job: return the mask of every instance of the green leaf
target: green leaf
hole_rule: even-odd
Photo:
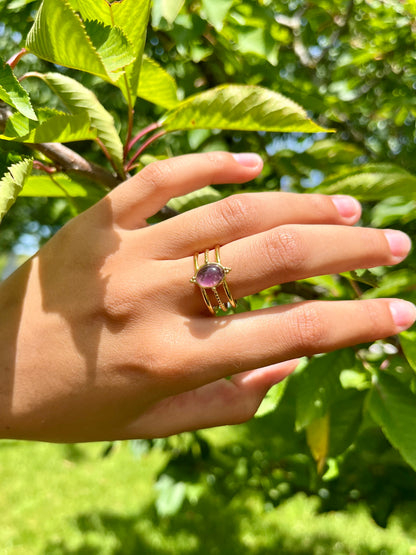
[[[26,90],[22,87],[12,71],[11,67],[0,58],[0,100],[1,100],[14,108],[29,119],[37,120],[37,117],[32,107],[29,96]]]
[[[365,291],[362,296],[362,298],[369,298],[392,297],[399,295],[402,295],[406,292],[415,290],[416,280],[416,276],[415,271],[405,268],[391,272],[389,272],[378,281],[377,288]]]
[[[274,386],[269,390],[259,407],[255,415],[256,418],[262,417],[267,415],[275,411],[278,407],[283,396],[289,381],[288,379],[284,379],[279,383]]]
[[[38,111],[38,115],[40,122],[34,122],[17,113],[10,117],[8,120],[4,134],[0,135],[0,139],[28,143],[59,142],[59,143],[86,140],[91,140],[97,137],[97,132],[91,128],[89,119],[83,114],[72,115],[47,109],[42,109]]]
[[[158,64],[153,60],[144,55],[142,65],[137,96],[155,104],[163,107],[167,109],[173,109],[179,102],[177,96],[177,87],[174,78]]]
[[[116,81],[120,77],[120,73],[124,73],[123,69],[134,61],[135,57],[132,46],[119,28],[107,26],[97,21],[84,21],[86,31],[103,62],[108,74],[112,76],[112,80]]]
[[[32,171],[33,163],[33,159],[27,159],[15,164],[14,164],[8,169],[8,173],[6,173],[0,181],[0,223],[4,216],[14,203],[19,193],[24,185],[25,181]]]
[[[71,177],[66,174],[60,173],[56,173],[51,176],[45,175],[30,175],[26,180],[23,189],[20,191],[19,196],[28,197],[66,197],[81,198],[94,198],[97,200],[103,196],[104,192],[88,183],[81,181],[76,181]]]
[[[62,101],[69,110],[74,114],[80,114],[89,119],[91,127],[97,130],[98,137],[103,143],[117,167],[121,172],[123,167],[123,146],[114,125],[114,121],[111,115],[102,105],[98,100],[94,93],[70,77],[56,73],[38,74]]]
[[[317,468],[318,474],[322,474],[328,453],[329,445],[329,438],[330,418],[329,411],[321,417],[319,417],[311,422],[306,428],[306,432],[307,442],[313,457],[317,464]]]
[[[373,382],[373,387],[369,395],[368,402],[368,408],[372,417],[381,427],[384,433],[392,445],[399,451],[402,456],[411,467],[416,471],[416,442],[415,438],[416,420],[416,396],[410,392],[408,388],[399,382],[390,375],[384,372],[379,372]]]
[[[33,26],[28,35],[26,42],[26,48],[35,55],[52,63],[80,70],[100,76],[104,79],[108,79],[108,74],[101,58],[92,43],[86,32],[84,24],[78,14],[74,13],[66,0],[43,0],[38,12]]]
[[[416,371],[416,331],[406,331],[399,334],[399,338],[401,347],[408,362],[412,369]]]
[[[152,24],[154,28],[158,28],[162,20],[164,20],[170,25],[173,23],[180,11],[184,3],[184,0],[153,0],[152,20]]]
[[[362,166],[354,170],[349,169],[348,174],[344,173],[327,179],[314,190],[314,192],[329,194],[346,194],[355,196],[359,200],[365,201],[380,200],[390,196],[401,196],[407,199],[416,199],[416,177],[400,167],[390,164],[380,164],[382,163]]]
[[[217,31],[221,31],[223,27],[223,23],[225,18],[233,3],[233,0],[202,0],[202,7],[208,21],[215,27]]]
[[[300,373],[294,376],[297,391],[296,404],[296,429],[300,430],[306,427],[315,420],[324,416],[327,412],[332,403],[336,402],[337,398],[342,394],[343,389],[340,380],[340,375],[343,370],[353,368],[355,364],[355,357],[353,349],[344,349],[327,354],[313,357],[304,370]]]
[[[116,27],[122,31],[124,35],[131,45],[134,58],[134,62],[130,65],[126,67],[125,76],[122,77],[115,83],[122,91],[129,104],[133,106],[136,98],[141,67],[141,63],[146,37],[148,23],[150,15],[150,8],[151,0],[123,0],[110,3],[105,0],[100,0],[92,2],[89,0],[69,0],[73,9],[79,12],[84,20],[96,20],[108,26]]]
[[[291,100],[271,90],[256,86],[242,85],[223,85],[188,98],[178,104],[176,108],[167,113],[162,122],[164,129],[171,131],[197,129],[221,129],[255,131],[302,132],[313,133],[326,130],[316,124],[308,118],[304,109]]]
[[[222,197],[218,191],[212,187],[208,186],[203,188],[195,191],[183,196],[172,199],[168,202],[168,206],[174,210],[182,212],[220,200]]]

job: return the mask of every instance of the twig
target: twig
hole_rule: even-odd
[[[26,145],[42,153],[55,163],[64,171],[68,173],[74,173],[82,177],[86,178],[107,189],[113,189],[122,181],[119,177],[115,176],[100,166],[93,164],[71,149],[59,143],[35,143]]]
[[[13,55],[6,63],[8,65],[13,69],[14,69],[20,60],[24,55],[28,54],[28,51],[24,48],[22,48],[19,52]]]

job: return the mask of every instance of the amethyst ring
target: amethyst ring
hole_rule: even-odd
[[[220,248],[217,244],[215,248],[215,262],[209,262],[209,249],[206,249],[204,255],[204,264],[199,267],[199,253],[194,253],[194,265],[195,271],[194,275],[190,280],[192,283],[197,284],[200,288],[202,295],[204,301],[211,314],[215,315],[215,309],[219,309],[226,311],[228,302],[232,307],[236,307],[236,303],[232,296],[226,281],[226,276],[231,270],[231,268],[225,267],[221,264],[220,257]],[[210,290],[215,298],[217,304],[213,305],[209,294]],[[218,288],[220,286],[226,301],[222,300]]]

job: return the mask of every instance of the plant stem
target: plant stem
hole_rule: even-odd
[[[144,136],[150,132],[155,130],[161,127],[161,124],[157,123],[153,123],[148,126],[142,129],[127,145],[127,150],[126,154],[130,151],[133,146]]]
[[[134,163],[137,159],[144,151],[147,147],[159,138],[167,133],[166,130],[162,130],[153,135],[146,141],[143,144],[134,155],[127,164],[124,171],[129,172],[134,167]]]
[[[24,48],[22,48],[19,52],[13,55],[6,63],[8,65],[13,69],[14,69],[22,57],[28,53],[28,51]]]
[[[126,179],[126,176],[123,170],[122,174],[119,169],[117,167],[114,161],[103,142],[102,142],[100,138],[96,137],[95,141],[99,146],[107,159],[110,163],[117,175],[122,179]]]

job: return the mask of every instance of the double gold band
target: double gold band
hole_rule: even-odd
[[[220,259],[220,248],[217,244],[215,248],[215,262],[209,262],[209,249],[206,249],[204,255],[204,264],[200,266],[199,261],[200,253],[194,253],[194,276],[189,280],[193,283],[199,286],[205,303],[211,314],[216,315],[216,309],[220,309],[226,311],[228,302],[232,307],[236,307],[236,303],[230,291],[226,280],[226,276],[231,270],[231,268],[223,266]],[[211,302],[209,292],[211,292],[216,301],[215,305]],[[221,298],[221,293],[225,299]]]

